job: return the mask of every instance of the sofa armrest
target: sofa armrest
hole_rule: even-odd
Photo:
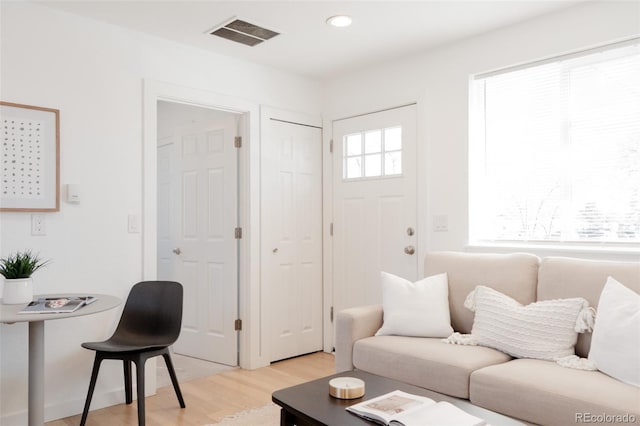
[[[372,336],[379,330],[383,323],[383,312],[382,305],[368,305],[346,309],[339,312],[336,318],[335,351],[335,360],[336,372],[340,372],[353,370],[353,346],[356,341],[364,338]]]

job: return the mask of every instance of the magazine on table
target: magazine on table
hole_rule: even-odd
[[[424,426],[428,425],[451,426],[479,426],[487,424],[484,420],[468,413],[446,401],[436,402],[432,399],[396,390],[378,397],[347,407],[346,410],[366,419],[389,426]]]
[[[39,298],[29,303],[21,311],[17,312],[21,314],[48,313],[71,313],[82,307],[90,304],[97,300],[97,298],[93,296],[62,296],[56,297]]]

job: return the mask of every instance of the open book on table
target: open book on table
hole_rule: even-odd
[[[62,296],[56,297],[39,298],[29,303],[19,312],[20,314],[51,313],[71,313],[84,306],[94,302],[97,298],[93,296],[75,296],[71,297]]]
[[[449,426],[479,426],[488,424],[483,420],[468,413],[448,402],[443,401],[437,402],[429,398],[411,394],[397,390],[378,397],[347,407],[346,410],[364,418],[384,425],[403,426],[425,426],[430,425]]]

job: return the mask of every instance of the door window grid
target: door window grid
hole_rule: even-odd
[[[402,174],[402,130],[401,125],[382,129],[369,130],[344,136],[343,141],[343,180],[374,178],[384,176],[397,176]]]

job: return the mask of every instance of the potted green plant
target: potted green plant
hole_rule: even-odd
[[[33,298],[33,285],[31,275],[50,261],[42,261],[38,255],[34,255],[31,251],[26,250],[22,252],[16,252],[4,258],[0,258],[0,273],[4,278],[4,282],[2,304],[19,304],[31,302]]]

